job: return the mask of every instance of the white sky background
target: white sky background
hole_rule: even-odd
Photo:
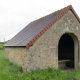
[[[0,41],[4,41],[5,40],[10,39],[22,29],[31,22],[37,19],[53,12],[65,7],[69,5],[72,5],[79,17],[80,15],[80,0],[0,0]]]

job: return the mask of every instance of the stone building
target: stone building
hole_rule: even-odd
[[[17,65],[22,67],[23,70],[26,71],[34,70],[38,68],[38,69],[42,69],[46,68],[51,67],[58,69],[59,68],[66,67],[70,68],[70,67],[75,69],[79,67],[80,65],[80,32],[80,20],[78,16],[72,6],[68,6],[51,14],[48,15],[37,20],[32,22],[28,25],[15,36],[9,41],[4,45],[5,49],[5,58]]]

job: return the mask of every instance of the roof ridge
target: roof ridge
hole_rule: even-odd
[[[68,11],[71,10],[79,22],[80,22],[80,19],[75,11],[72,6],[73,5],[70,5],[64,8],[63,9],[61,13],[56,17],[55,18],[55,19],[50,22],[46,27],[45,25],[45,28],[40,32],[27,44],[26,43],[26,48],[28,48],[32,45],[33,45],[34,42],[43,34],[56,22],[57,21]],[[48,16],[48,15],[47,14],[47,16]],[[44,17],[45,17],[45,16],[44,15]],[[43,17],[42,16],[42,18],[43,18]],[[41,19],[41,18],[40,17],[40,19]]]
[[[74,14],[75,16],[78,20],[80,23],[80,19],[76,12],[72,6],[71,4],[70,6],[68,6]]]

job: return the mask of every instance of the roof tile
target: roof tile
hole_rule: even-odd
[[[78,20],[79,22],[80,20],[78,16],[74,10],[71,5],[69,6],[68,6],[51,14],[48,15],[37,20],[32,22],[23,29],[15,36],[3,46],[27,46],[25,47],[29,48],[29,46],[33,45],[34,42],[48,29],[57,21],[69,10],[71,10],[74,14],[75,16]]]

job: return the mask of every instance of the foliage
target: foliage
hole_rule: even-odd
[[[4,49],[3,44],[4,46],[5,42],[0,42],[0,50],[3,50]]]

